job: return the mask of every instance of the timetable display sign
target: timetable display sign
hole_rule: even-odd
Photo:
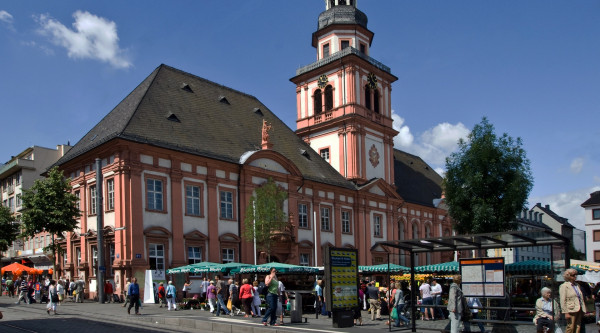
[[[504,285],[505,279],[505,271],[504,258],[500,257],[496,258],[483,258],[461,259],[459,261],[462,278],[462,289],[464,296],[471,297],[505,297],[505,291]]]
[[[327,264],[327,273],[326,280],[329,291],[327,293],[330,300],[327,305],[333,310],[346,309],[351,309],[358,306],[358,271],[357,250],[353,249],[333,248],[329,248]]]

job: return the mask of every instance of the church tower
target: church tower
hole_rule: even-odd
[[[367,16],[356,8],[356,0],[326,0],[326,10],[319,15],[317,31],[312,34],[312,46],[316,48],[317,58],[316,62],[298,69],[291,81],[296,84],[297,100],[297,134],[314,148],[325,159],[346,178],[361,183],[374,178],[381,178],[391,185],[394,185],[393,154],[393,137],[399,133],[392,128],[391,107],[391,84],[397,80],[389,68],[370,56],[370,49],[374,35],[367,27]]]

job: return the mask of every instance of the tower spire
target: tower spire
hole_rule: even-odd
[[[343,5],[347,5],[356,7],[356,0],[325,0],[326,7],[326,11],[327,10],[335,6]]]

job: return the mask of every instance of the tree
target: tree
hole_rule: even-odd
[[[8,207],[0,205],[0,252],[8,251],[7,250],[17,238],[19,234],[19,226],[16,222],[15,218]]]
[[[251,198],[245,215],[244,226],[245,224],[244,238],[249,241],[256,239],[256,243],[258,248],[265,251],[270,258],[271,249],[274,241],[272,237],[274,231],[282,230],[287,222],[287,218],[286,214],[283,210],[283,205],[287,197],[287,192],[279,187],[270,177],[268,181],[256,189],[255,194]]]
[[[529,163],[520,138],[514,139],[510,137],[505,133],[500,137],[495,136],[493,125],[484,117],[481,122],[475,126],[465,142],[462,138],[458,143],[459,147],[458,151],[450,155],[446,160],[446,167],[447,171],[443,181],[443,186],[450,215],[455,223],[454,227],[457,232],[462,234],[506,231],[516,229],[515,215],[524,208],[533,184]]]
[[[72,188],[68,179],[64,177],[62,171],[58,171],[57,166],[50,170],[47,178],[36,180],[30,189],[24,190],[22,198],[23,213],[22,216],[23,227],[22,236],[29,238],[34,236],[39,233],[46,232],[52,235],[52,243],[44,248],[44,251],[51,251],[54,264],[56,256],[62,249],[56,244],[55,240],[56,236],[61,235],[66,232],[72,232],[78,225],[77,218],[81,215],[77,204],[79,199],[71,192]]]

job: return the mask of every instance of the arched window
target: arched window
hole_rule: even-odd
[[[314,92],[314,113],[317,114],[322,112],[322,94],[320,89],[319,89]]]
[[[325,111],[329,111],[333,109],[333,89],[331,85],[328,85],[325,89]]]
[[[371,90],[369,86],[367,84],[365,87],[365,107],[369,110],[371,110]]]
[[[425,225],[425,238],[428,238],[432,237],[431,232],[431,228],[429,225]],[[427,252],[426,255],[426,263],[424,264],[428,265],[431,264],[431,252]]]
[[[378,89],[375,89],[374,92],[374,112],[379,113],[380,113],[380,107],[379,100],[380,102],[380,97]]]

